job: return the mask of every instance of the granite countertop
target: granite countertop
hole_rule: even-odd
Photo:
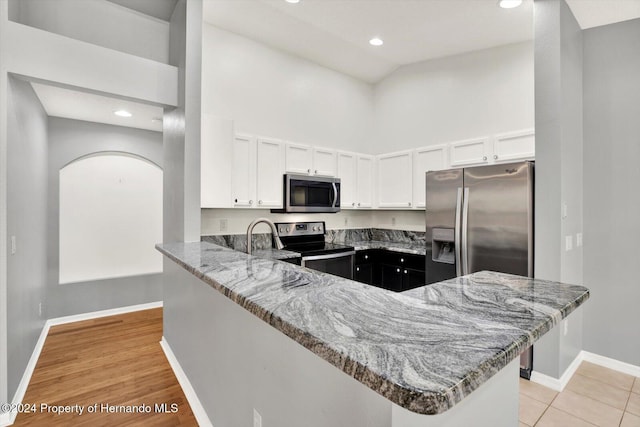
[[[435,414],[445,412],[504,367],[543,334],[589,298],[589,291],[583,287],[489,272],[481,272],[415,289],[400,294],[281,262],[252,256],[207,242],[157,245],[160,252],[253,314],[389,400],[411,411],[422,414]]]
[[[300,253],[287,250],[281,250],[274,248],[267,248],[265,249],[254,249],[252,255],[257,257],[278,260],[297,258],[301,257]]]
[[[383,249],[396,252],[406,253],[420,255],[426,255],[426,248],[424,242],[398,242],[388,241],[366,240],[362,240],[360,241],[347,241],[343,244],[354,247],[356,251],[374,249]]]

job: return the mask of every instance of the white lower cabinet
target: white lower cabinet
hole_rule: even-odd
[[[232,179],[232,194],[234,207],[254,208],[282,208],[283,169],[283,147],[281,141],[263,138],[257,138],[245,135],[235,135],[233,144]]]
[[[413,205],[417,208],[425,208],[426,176],[426,172],[431,171],[448,169],[447,149],[448,145],[437,145],[414,150],[413,155]]]
[[[412,151],[396,152],[377,156],[378,168],[378,201],[377,206],[381,208],[411,208],[413,204],[413,172],[413,155]]]
[[[372,156],[348,152],[337,152],[337,175],[341,181],[341,209],[371,208],[373,199],[372,194],[373,189],[372,185],[374,169],[374,157]]]

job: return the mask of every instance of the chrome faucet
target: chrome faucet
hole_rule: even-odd
[[[259,218],[251,222],[247,230],[247,253],[250,254],[252,253],[252,236],[253,230],[256,225],[260,223],[265,223],[270,226],[272,233],[273,239],[275,240],[276,248],[279,249],[283,249],[284,246],[279,237],[275,224],[267,218]]]

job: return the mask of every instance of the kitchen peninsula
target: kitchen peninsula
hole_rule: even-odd
[[[263,426],[384,426],[388,427],[485,425],[506,426],[518,425],[518,354],[587,300],[590,292],[583,287],[488,272],[481,272],[400,293],[392,292],[277,261],[251,256],[207,242],[157,245],[164,256],[164,345],[171,348],[214,426],[250,425],[254,410],[261,414]]]

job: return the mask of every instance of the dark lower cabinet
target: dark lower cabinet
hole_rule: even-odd
[[[354,280],[371,285],[373,284],[373,265],[370,263],[365,264],[355,265]]]
[[[358,251],[356,255],[354,280],[397,292],[403,291],[425,285],[425,274],[424,267],[425,257],[420,255],[408,254],[384,250],[377,249],[373,250]]]

